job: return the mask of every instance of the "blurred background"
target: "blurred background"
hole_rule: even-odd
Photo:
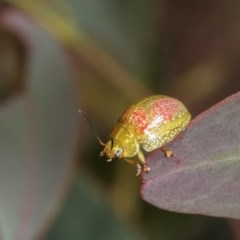
[[[98,156],[102,149],[84,118],[78,114],[78,108],[88,115],[102,140],[105,141],[125,108],[145,96],[152,94],[165,94],[181,100],[188,108],[194,117],[209,107],[240,89],[240,2],[235,0],[186,1],[120,0],[70,0],[66,1],[28,0],[0,1],[0,97],[1,101],[0,124],[0,239],[7,240],[16,239],[20,240],[37,239],[52,240],[99,239],[196,240],[223,240],[240,239],[240,221],[203,216],[179,214],[160,210],[144,202],[140,196],[141,179],[135,176],[135,168],[122,161],[114,161],[108,164]]]

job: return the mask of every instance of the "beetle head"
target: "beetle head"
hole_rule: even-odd
[[[111,139],[109,140],[108,140],[103,150],[100,154],[100,156],[106,156],[108,158],[107,162],[108,162],[112,161],[113,158],[123,158],[124,156],[124,149],[122,145],[116,140]]]
[[[110,162],[113,158],[127,158],[135,156],[139,150],[139,143],[133,134],[123,125],[117,125],[117,126],[110,135],[109,139],[105,145],[104,149],[103,150],[100,154],[100,156],[105,156],[109,159],[106,161]]]

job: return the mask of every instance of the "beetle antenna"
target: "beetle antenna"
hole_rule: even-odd
[[[97,130],[96,130],[88,116],[81,110],[79,109],[78,111],[87,122],[93,133],[99,142],[102,146],[105,146],[105,144],[100,138],[97,132]]]

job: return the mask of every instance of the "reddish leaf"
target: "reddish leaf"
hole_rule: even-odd
[[[165,158],[160,148],[148,155],[148,164],[151,169],[151,173],[142,175],[143,183],[141,193],[143,199],[159,208],[180,212],[193,214],[195,213],[223,217],[236,218],[240,218],[240,124],[240,91],[217,104],[194,119],[186,130],[166,146],[174,152],[175,156],[171,158]]]

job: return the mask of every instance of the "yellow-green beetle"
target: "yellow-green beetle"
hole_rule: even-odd
[[[143,167],[143,171],[149,173],[150,169],[147,165],[142,149],[148,152],[150,152],[160,147],[169,142],[185,129],[191,118],[190,114],[186,107],[178,100],[174,98],[162,95],[155,95],[146,98],[126,109],[118,121],[117,124],[111,133],[106,144],[105,144],[100,141],[104,148],[100,155],[101,156],[105,156],[109,159],[106,161],[110,161],[114,158],[121,158],[134,165],[137,167],[137,176],[141,171],[141,164]],[[164,150],[167,157],[171,156],[173,152]],[[137,156],[138,160],[132,158]]]

